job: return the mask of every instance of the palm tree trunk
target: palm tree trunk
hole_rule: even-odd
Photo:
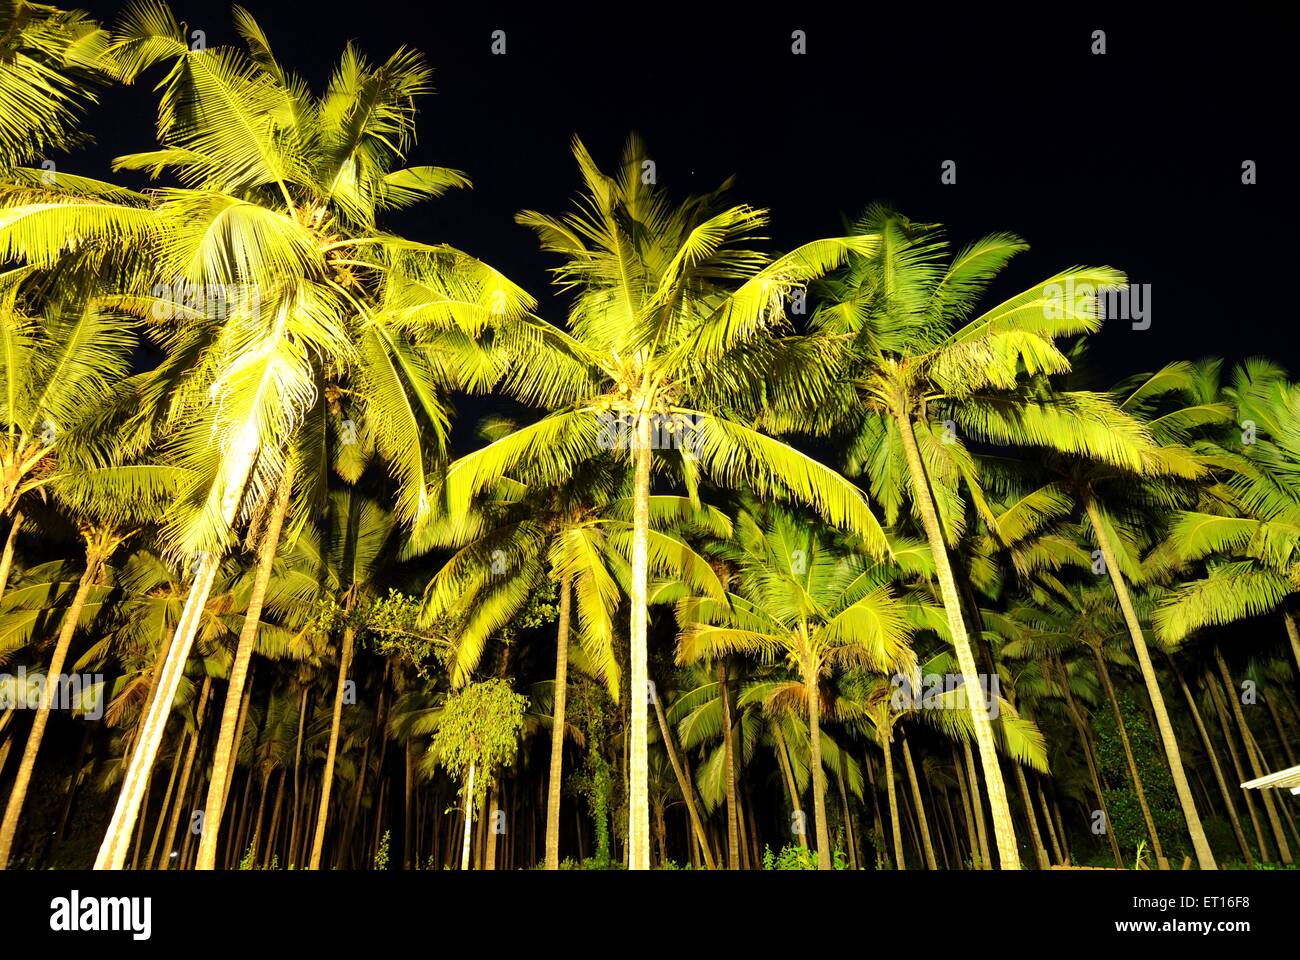
[[[188,788],[200,740],[203,734],[203,725],[211,689],[211,677],[205,677],[195,715],[195,727],[187,749],[177,793],[177,800],[172,809],[164,849],[164,857],[158,868],[165,870],[172,866],[170,853],[178,827],[179,820],[183,812],[183,800],[188,794]],[[206,832],[207,826],[205,821],[201,828]]]
[[[237,768],[239,752],[243,745],[245,727],[247,723],[257,663],[254,661],[249,664],[248,677],[244,685],[244,689],[239,708],[238,720],[235,728],[234,741],[235,746],[232,761],[229,765],[225,783],[224,795],[228,801],[231,793],[234,776]],[[237,847],[233,852],[239,854]]]
[[[933,871],[939,869],[933,846],[926,812],[918,778],[906,736],[900,731],[900,741],[918,820],[924,855],[928,869]]]
[[[1150,836],[1159,869],[1165,870],[1169,869],[1169,862],[1165,856],[1143,787],[1120,706],[1100,646],[1089,644],[1105,691],[1111,707],[1130,775],[1149,836]]]
[[[650,412],[643,403],[636,415],[636,437],[634,451],[635,471],[630,628],[630,722],[628,770],[629,792],[628,869],[649,870],[648,729],[647,707],[650,694],[648,682],[648,553],[651,450],[650,445]]]
[[[814,661],[813,654],[808,654],[804,671],[804,683],[808,701],[811,775],[813,790],[815,826],[817,841],[818,870],[832,870],[831,848],[825,800],[826,784],[825,772],[823,768],[820,738],[820,693],[818,684],[820,665]]]
[[[723,715],[723,725],[722,730],[724,745],[725,779],[728,850],[728,869],[740,870],[739,836],[737,818],[735,769],[733,748],[732,723],[725,656],[718,661],[718,677]]]
[[[369,759],[376,734],[384,744],[384,710],[386,701],[388,673],[391,663],[386,660],[371,735],[366,737],[361,759],[353,789],[353,794],[342,839],[337,865],[341,869],[349,869],[353,846],[352,839],[360,814],[361,799],[364,794],[367,775],[370,768]],[[381,748],[378,758],[377,769],[382,772],[383,756]],[[366,866],[364,855],[360,866]]]
[[[341,723],[341,716],[347,679],[352,660],[355,629],[349,625],[344,631],[328,749],[324,771],[322,776],[321,795],[316,827],[308,869],[319,870],[328,817],[333,778]]]
[[[886,737],[882,737],[882,744],[884,751],[887,796],[889,808],[895,859],[895,870],[902,870],[906,869],[894,775],[892,755],[892,741]]]
[[[413,781],[414,777],[413,756],[410,736],[405,739],[404,752],[404,795],[403,818],[403,866],[404,870],[419,869],[419,852],[418,838],[414,837],[414,825],[412,817]]]
[[[846,834],[846,843],[848,847],[850,866],[854,871],[860,869],[859,859],[856,847],[852,813],[849,802],[843,774],[845,751],[841,750],[840,755],[841,762],[836,774],[836,781],[844,819]]]
[[[779,717],[773,724],[772,728],[778,764],[781,769],[791,803],[792,817],[798,828],[796,835],[799,845],[807,848],[806,819],[803,812],[797,783],[794,776],[787,745],[780,728]]]
[[[1236,747],[1227,708],[1225,704],[1216,679],[1207,671],[1204,676],[1206,686],[1210,693],[1238,783],[1244,782],[1247,778]],[[1244,798],[1261,859],[1265,862],[1271,861],[1272,855],[1258,817],[1253,801],[1251,791],[1243,791]]]
[[[955,746],[952,750],[954,768],[959,789],[967,835],[967,839],[971,862],[976,870],[987,868],[987,864],[981,862],[979,838],[975,822],[974,813],[969,792],[964,757],[958,755]]]
[[[159,844],[162,838],[163,830],[168,822],[173,796],[179,805],[179,796],[175,790],[181,764],[182,752],[186,737],[182,736],[175,751],[167,787],[165,791],[162,805],[158,815],[153,836],[145,862],[145,869],[157,869],[159,865],[156,856]]]
[[[466,872],[470,867],[470,861],[472,826],[473,821],[472,812],[472,803],[476,768],[473,761],[469,767],[464,799],[464,821],[462,845],[461,870]]]
[[[653,699],[659,730],[678,784],[696,838],[700,846],[707,870],[715,870],[715,863],[707,843],[707,836],[700,818],[692,784],[683,770],[663,709],[661,700],[656,690]]]
[[[1049,869],[1051,864],[1039,829],[1026,779],[1023,770],[1020,765],[1013,760],[1012,764],[1023,803],[1040,868],[1044,870]]]
[[[17,535],[19,534],[24,518],[23,512],[17,511],[14,516],[4,545],[3,552],[0,556],[0,599],[2,599],[7,588],[7,583],[11,572]]]
[[[299,717],[295,753],[293,775],[293,808],[290,822],[288,848],[286,854],[286,867],[295,866],[296,849],[301,803],[300,770],[307,699],[309,688],[304,685],[300,699]]]
[[[1183,765],[1176,738],[1150,657],[1141,626],[1095,500],[1089,497],[1085,500],[1087,513],[1126,622],[1149,695],[1160,735],[1200,869],[1205,870],[1218,869],[1203,828]]]
[[[185,666],[215,579],[220,557],[213,553],[202,556],[168,652],[161,676],[124,779],[117,803],[95,863],[95,869],[119,869],[123,867],[132,832],[143,800],[149,773],[152,769]],[[226,532],[233,526],[254,461],[260,447],[260,438],[255,434],[242,437],[230,455],[232,468],[224,473],[229,481],[222,490],[220,501],[221,529]]]
[[[568,644],[571,630],[572,590],[570,578],[564,577],[560,585],[556,662],[554,686],[552,729],[545,844],[545,862],[547,870],[558,870],[560,865],[559,852],[563,748],[567,693]]]
[[[104,556],[100,549],[88,543],[85,569],[71,603],[64,615],[45,679],[44,691],[40,699],[9,796],[0,830],[0,870],[7,867],[26,795],[53,703],[58,698],[62,672],[78,623],[90,592],[100,571]]]
[[[656,841],[659,853],[659,861],[661,865],[666,863],[667,859],[665,810],[663,801],[657,798],[653,805],[653,813]]]
[[[1288,608],[1283,608],[1283,614],[1284,620],[1297,670],[1297,677],[1300,678],[1300,625],[1295,614]]]
[[[1068,713],[1074,725],[1082,746],[1091,781],[1098,801],[1099,809],[1104,818],[1105,834],[1109,843],[1116,867],[1122,869],[1124,865],[1121,851],[1111,826],[1110,815],[1087,727],[1081,716],[1069,685],[1069,671],[1062,662],[1058,667],[1063,676],[1062,688]]]
[[[1248,869],[1254,869],[1255,865],[1253,855],[1244,834],[1232,793],[1229,788],[1215,749],[1194,698],[1181,673],[1174,665],[1174,672],[1185,698],[1210,762],[1235,835]]]
[[[1221,653],[1219,647],[1215,645],[1214,654],[1228,699],[1241,734],[1247,759],[1255,778],[1263,777],[1266,773],[1261,763],[1257,748],[1253,749],[1252,736],[1241,706],[1240,699],[1233,692],[1235,688],[1226,662]],[[1261,790],[1261,794],[1282,862],[1287,865],[1292,864],[1292,855],[1270,790]]]
[[[1036,781],[1035,786],[1047,829],[1048,839],[1052,849],[1052,855],[1055,862],[1063,865],[1066,861],[1064,852],[1059,840],[1048,802],[1042,788],[1041,782]]]
[[[496,819],[499,799],[498,790],[499,775],[493,782],[489,793],[487,815],[484,819],[486,834],[486,847],[483,862],[483,869],[487,871],[495,871],[496,865],[498,832]]]
[[[1297,766],[1297,760],[1288,731],[1271,695],[1264,698],[1264,702],[1280,744],[1285,755],[1287,766]]]
[[[988,870],[993,869],[992,859],[987,836],[987,830],[983,814],[983,803],[981,798],[979,780],[969,740],[963,740],[963,748],[967,777],[970,786],[971,802],[980,848],[982,869]]]
[[[275,858],[275,850],[278,839],[287,775],[287,771],[281,768],[276,794],[273,803],[273,813],[263,859],[263,867],[269,869]]]
[[[878,791],[874,773],[874,763],[869,752],[864,754],[864,759],[867,770],[872,802],[873,822],[873,828],[877,844],[877,859],[873,866],[878,866],[880,854],[884,854],[886,861],[888,860],[887,852],[884,847],[886,836],[879,804]]]
[[[1072,852],[1069,845],[1069,841],[1055,788],[1053,789],[1052,808],[1057,831],[1065,861],[1069,862],[1072,858]]]
[[[253,827],[250,850],[251,849],[250,868],[255,869],[260,861],[259,856],[263,822],[269,791],[270,769],[263,772],[261,779],[257,812]]]
[[[243,691],[260,624],[262,609],[269,584],[293,484],[293,467],[288,465],[280,479],[274,503],[258,551],[253,585],[230,672],[206,802],[196,869],[205,870],[215,869],[216,849],[224,812],[228,769],[233,764],[238,745],[234,740]]]
[[[991,720],[983,686],[980,682],[972,648],[961,611],[961,602],[951,566],[946,543],[910,418],[898,414],[895,418],[902,441],[909,469],[913,499],[921,518],[934,559],[943,602],[968,701],[986,785],[1002,869],[1019,869],[1020,865],[1013,821],[996,749]]]

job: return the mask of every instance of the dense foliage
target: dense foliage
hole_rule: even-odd
[[[777,254],[763,250],[768,212],[712,194],[672,199],[634,136],[609,174],[575,138],[579,197],[565,214],[519,213],[549,258],[568,313],[561,319],[474,254],[393,234],[385,215],[471,185],[459,170],[406,164],[433,72],[413,49],[374,62],[349,44],[320,91],[282,65],[253,16],[234,8],[242,47],[207,47],[158,0],[131,0],[114,26],[24,0],[0,0],[0,669],[0,867],[850,869],[1290,865],[1299,839],[1291,795],[1239,785],[1295,763],[1300,730],[1300,385],[1270,361],[1179,360],[1112,385],[1085,382],[1080,361],[1127,278],[1111,266],[1068,267],[1007,298],[988,293],[1025,242],[1002,232],[954,248],[939,228],[877,204],[845,231]],[[80,121],[113,84],[156,99],[157,140],[114,162],[111,181],[77,173]],[[452,456],[455,397],[489,397],[473,451]]]

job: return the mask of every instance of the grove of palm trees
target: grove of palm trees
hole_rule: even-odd
[[[1292,870],[1300,853],[1300,803],[1288,788],[1241,786],[1300,764],[1300,381],[1270,340],[1192,353],[1169,331],[1147,365],[1102,340],[1103,328],[1133,328],[1139,285],[1119,257],[1073,242],[1063,213],[1051,262],[988,210],[980,230],[943,226],[944,212],[847,194],[841,228],[784,241],[780,211],[701,167],[674,173],[650,137],[573,135],[565,181],[516,184],[531,200],[498,230],[527,251],[529,278],[450,238],[443,206],[485,185],[445,161],[433,105],[472,90],[434,91],[438,65],[414,46],[370,50],[340,23],[332,50],[297,44],[239,5],[200,29],[162,0],[125,0],[108,15],[0,0],[0,870],[499,870]],[[707,145],[726,168],[745,166],[745,137]],[[834,151],[835,131],[823,131],[808,149]],[[1214,270],[1193,254],[1190,284]],[[573,133],[562,108],[545,122]]]

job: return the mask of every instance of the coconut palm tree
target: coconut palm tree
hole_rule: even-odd
[[[1174,644],[1196,629],[1229,623],[1276,610],[1280,611],[1300,676],[1300,623],[1295,612],[1293,596],[1300,581],[1300,433],[1295,422],[1300,413],[1300,386],[1287,381],[1282,371],[1266,359],[1249,359],[1234,371],[1231,385],[1217,389],[1214,399],[1231,407],[1234,416],[1205,458],[1217,470],[1218,480],[1204,489],[1196,509],[1177,512],[1171,523],[1168,539],[1158,553],[1158,563],[1172,572],[1183,572],[1200,561],[1206,561],[1202,577],[1183,578],[1161,604],[1154,621],[1162,640]]]
[[[85,547],[85,564],[75,592],[64,611],[45,677],[45,689],[34,715],[33,722],[0,825],[0,870],[7,866],[27,790],[54,701],[64,680],[62,671],[91,593],[99,586],[104,566],[125,540],[129,539],[150,516],[155,515],[170,494],[176,476],[166,469],[148,465],[111,465],[81,469],[67,466],[62,474],[49,479],[47,485],[62,506],[75,516]]]
[[[414,98],[429,90],[429,71],[418,54],[402,49],[377,67],[348,47],[326,92],[317,98],[274,60],[264,33],[246,12],[236,11],[236,23],[250,50],[189,47],[185,30],[159,0],[140,0],[127,7],[109,49],[128,83],[156,64],[168,64],[159,110],[159,150],[118,158],[117,168],[172,172],[182,185],[137,196],[78,179],[12,199],[0,217],[0,248],[35,267],[64,263],[92,247],[135,263],[124,298],[155,321],[169,358],[137,381],[132,405],[137,447],[161,443],[195,475],[166,526],[171,554],[196,563],[192,602],[178,630],[163,679],[164,689],[177,683],[218,558],[284,477],[292,440],[324,390],[322,372],[345,368],[372,411],[357,427],[402,484],[397,513],[404,524],[428,519],[429,449],[444,435],[448,415],[435,384],[440,374],[492,379],[480,351],[429,349],[421,333],[436,328],[465,344],[493,317],[508,319],[532,303],[493,269],[451,248],[411,243],[377,230],[373,215],[467,183],[461,174],[441,168],[399,166],[414,136]],[[134,821],[170,699],[164,696],[150,718],[106,839],[100,866],[121,865],[117,849]],[[412,443],[431,424],[433,444]]]
[[[630,648],[630,868],[649,868],[649,810],[647,794],[649,503],[656,450],[678,466],[690,491],[703,473],[725,485],[745,483],[759,493],[803,500],[860,536],[877,553],[885,549],[883,536],[860,491],[827,467],[754,426],[763,411],[790,411],[810,405],[829,391],[825,349],[787,338],[786,304],[808,281],[842,264],[851,251],[868,252],[874,241],[868,237],[821,239],[774,258],[742,246],[768,221],[765,212],[745,206],[723,206],[717,193],[672,206],[656,183],[655,168],[639,138],[632,137],[615,176],[603,173],[579,140],[573,147],[586,189],[574,212],[557,218],[526,210],[517,219],[538,231],[544,249],[562,255],[556,282],[575,293],[567,332],[535,318],[501,331],[518,360],[503,386],[513,395],[549,409],[549,415],[458,460],[448,470],[445,496],[451,513],[466,510],[471,498],[506,476],[550,483],[571,473],[577,463],[612,451],[630,464],[634,486]]]
[[[880,239],[872,256],[859,258],[824,286],[827,300],[812,317],[815,332],[840,338],[847,356],[846,396],[823,407],[822,430],[852,426],[849,471],[864,474],[890,522],[909,500],[933,552],[942,598],[965,684],[973,691],[980,690],[975,658],[949,553],[962,526],[961,486],[982,514],[987,506],[966,441],[1059,449],[1109,462],[1131,458],[1122,440],[1135,432],[1107,398],[1090,393],[1057,398],[1029,388],[1034,379],[1067,372],[1071,364],[1053,340],[1095,331],[1101,323],[1096,294],[1123,283],[1123,274],[1105,266],[1067,269],[980,313],[979,300],[991,280],[1027,245],[1013,234],[992,234],[953,254],[937,226],[911,222],[885,207],[875,206],[856,223],[857,232]],[[977,691],[970,699],[977,746],[988,789],[1001,865],[1012,870],[1020,865],[1014,830],[989,719]]]
[[[910,622],[885,573],[832,537],[787,512],[772,509],[765,518],[742,513],[737,521],[736,547],[730,558],[737,571],[726,600],[696,596],[679,602],[678,663],[687,664],[742,652],[768,660],[782,658],[800,679],[801,689],[795,694],[807,710],[819,869],[831,869],[831,851],[825,801],[826,783],[820,754],[822,714],[821,677],[836,666],[863,665],[883,672],[901,669],[908,673],[914,662],[909,645]]]
[[[0,5],[0,107],[0,165],[11,166],[49,157],[50,153],[76,147],[86,140],[77,128],[87,107],[95,103],[105,72],[111,69],[111,62],[105,55],[109,34],[85,12],[18,0],[4,0]]]
[[[468,513],[457,515],[413,538],[403,551],[409,556],[437,544],[459,548],[426,586],[422,618],[427,625],[447,616],[454,609],[471,611],[456,622],[450,670],[453,689],[464,685],[478,666],[487,639],[517,619],[522,607],[548,582],[558,584],[558,630],[553,703],[550,784],[547,810],[546,869],[559,869],[559,819],[566,698],[566,678],[570,637],[575,633],[592,665],[617,703],[621,676],[614,648],[614,618],[620,598],[629,591],[627,571],[633,548],[633,506],[626,475],[606,458],[583,463],[568,484],[552,487],[505,480]],[[712,535],[727,536],[732,526],[724,514],[683,497],[650,496],[650,528],[646,533],[651,574],[721,598],[725,592],[710,566],[671,527],[687,525]]]
[[[1147,799],[1111,674],[1110,663],[1131,667],[1133,662],[1113,647],[1114,638],[1126,632],[1122,616],[1113,596],[1094,588],[1075,586],[1038,605],[1013,608],[1007,616],[1029,625],[1032,637],[1023,632],[1017,639],[1028,646],[1058,652],[1076,643],[1082,645],[1091,656],[1100,685],[1110,706],[1130,777],[1157,863],[1162,870],[1169,867]]]
[[[0,340],[4,345],[0,367],[0,393],[3,397],[3,434],[0,440],[0,512],[11,520],[0,563],[0,598],[4,592],[13,563],[16,538],[24,519],[22,504],[28,496],[39,496],[46,480],[56,471],[59,450],[77,442],[74,431],[98,405],[105,402],[115,382],[125,376],[136,338],[133,327],[82,284],[55,282],[55,295],[37,293],[50,279],[35,272],[18,270],[28,277],[0,288]]]

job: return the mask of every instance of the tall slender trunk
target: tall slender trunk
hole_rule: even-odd
[[[260,859],[260,847],[265,810],[269,792],[270,769],[267,769],[262,772],[257,812],[253,828],[250,848],[251,852],[250,863],[250,869],[256,869]]]
[[[817,841],[818,870],[832,870],[831,847],[825,800],[826,784],[825,772],[822,765],[820,718],[820,699],[819,680],[820,666],[809,652],[804,669],[804,685],[807,692],[809,723],[811,776],[813,791],[815,826]]]
[[[909,468],[912,495],[919,512],[935,562],[936,575],[967,697],[987,790],[1002,869],[1020,869],[1019,856],[1011,812],[997,754],[991,719],[983,686],[980,682],[972,648],[961,609],[960,598],[951,566],[946,542],[913,431],[912,420],[900,412],[895,417]]]
[[[11,572],[17,537],[20,531],[24,518],[22,511],[17,511],[14,515],[0,559],[0,599],[2,599],[7,588],[7,583]]]
[[[890,815],[895,861],[895,870],[906,870],[906,865],[903,847],[897,795],[895,783],[892,754],[892,742],[887,733],[882,739],[882,745],[884,749],[886,789]]]
[[[1263,777],[1266,773],[1261,762],[1258,749],[1255,745],[1241,705],[1240,698],[1234,693],[1235,689],[1228,666],[1216,644],[1213,652],[1218,666],[1228,700],[1240,731],[1247,759],[1255,778]],[[1279,852],[1282,862],[1287,865],[1292,864],[1292,855],[1272,795],[1272,791],[1267,789],[1260,792]]]
[[[900,743],[913,796],[913,802],[917,815],[926,865],[931,870],[938,870],[938,864],[933,847],[930,830],[919,781],[907,739],[900,729]]]
[[[568,646],[571,628],[572,588],[570,579],[566,576],[561,581],[559,602],[556,662],[554,686],[552,728],[545,843],[545,862],[547,870],[558,870],[560,865],[559,850],[564,731],[567,699],[567,678]]]
[[[879,857],[883,854],[886,861],[888,861],[888,854],[884,846],[886,842],[886,836],[879,804],[878,791],[875,779],[874,763],[869,753],[864,753],[864,759],[867,770],[872,802],[873,826],[877,847],[877,859],[872,867],[878,867]]]
[[[1300,623],[1298,623],[1296,614],[1288,607],[1284,607],[1283,616],[1297,670],[1297,678],[1300,679]]]
[[[132,832],[143,800],[149,773],[152,769],[183,672],[216,576],[220,558],[213,553],[202,556],[168,652],[155,693],[126,773],[118,800],[95,863],[95,869],[119,869],[123,867]],[[254,461],[260,447],[260,438],[255,430],[247,430],[238,440],[230,456],[232,467],[226,474],[230,481],[221,488],[220,503],[221,528],[227,531],[233,526]]]
[[[383,720],[387,694],[388,673],[391,663],[386,661],[371,734],[366,737],[353,789],[353,794],[340,848],[337,865],[339,869],[349,869],[353,847],[352,839],[360,815],[361,801],[370,767],[369,758],[376,733],[382,746],[385,741],[383,732],[384,726]],[[381,747],[376,767],[382,777],[383,759],[383,752]],[[366,866],[363,856],[361,864],[362,868]]]
[[[260,624],[261,616],[293,484],[293,469],[290,465],[280,478],[274,503],[258,548],[253,585],[230,672],[206,801],[196,869],[205,870],[215,869],[216,849],[224,813],[228,768],[234,764],[238,747],[235,737],[243,691]]]
[[[419,869],[419,849],[413,834],[412,806],[414,773],[413,754],[411,747],[411,738],[407,736],[404,747],[404,775],[403,828],[403,866],[404,870]]]
[[[172,866],[170,853],[178,827],[178,823],[183,811],[183,800],[188,794],[189,783],[203,730],[203,725],[211,689],[211,677],[205,677],[195,715],[195,727],[188,746],[177,793],[177,801],[172,808],[166,840],[163,850],[165,856],[159,868],[165,870]]]
[[[487,815],[484,819],[486,832],[486,847],[483,860],[483,869],[489,871],[495,871],[496,867],[498,830],[496,821],[499,798],[498,787],[499,775],[492,783],[488,799]]]
[[[91,537],[99,537],[92,533],[87,536],[86,566],[71,603],[65,613],[46,674],[44,685],[0,826],[0,870],[7,867],[25,799],[53,704],[60,697],[62,671],[80,618],[106,555],[99,544],[91,542]]]
[[[1207,671],[1204,678],[1212,700],[1238,783],[1244,782],[1247,778],[1236,747],[1227,708],[1217,681],[1212,674]],[[1251,791],[1243,791],[1244,798],[1261,860],[1268,863],[1272,858],[1272,854],[1259,820],[1254,804]]]
[[[938,827],[936,832],[939,842],[939,853],[943,869],[948,870],[952,869],[951,847],[957,839],[956,824],[948,792],[942,789],[936,794],[933,783],[927,782],[932,809],[936,810]],[[948,829],[943,829],[946,822]]]
[[[1268,696],[1264,698],[1264,702],[1280,744],[1285,755],[1287,766],[1297,766],[1297,758],[1293,748],[1291,739],[1283,722],[1282,716],[1277,709],[1271,691]]]
[[[667,854],[666,837],[665,807],[662,799],[656,798],[653,804],[653,814],[656,842],[658,847],[660,864],[666,863],[668,858]]]
[[[234,777],[238,764],[239,752],[242,748],[245,727],[248,719],[257,663],[253,660],[248,667],[248,677],[244,685],[234,736],[235,747],[232,756],[232,762],[228,765],[225,783],[224,796],[228,805]],[[227,840],[232,849],[228,852],[243,856],[236,842],[239,838],[228,834]]]
[[[953,762],[961,800],[967,835],[968,848],[970,853],[970,860],[975,869],[987,869],[987,864],[981,862],[979,839],[969,792],[964,757],[959,755],[953,746]]]
[[[328,818],[333,777],[341,724],[341,716],[347,679],[352,660],[355,629],[349,625],[344,631],[332,718],[331,730],[324,771],[322,776],[321,795],[314,839],[308,869],[319,870]]]
[[[791,803],[792,817],[799,829],[795,835],[800,846],[807,848],[806,821],[802,807],[797,782],[794,777],[787,744],[780,728],[778,719],[772,726],[778,763],[783,775]]]
[[[1133,753],[1126,726],[1107,666],[1100,645],[1088,644],[1094,658],[1100,678],[1110,704],[1134,789],[1157,860],[1159,869],[1169,869],[1169,862],[1165,856],[1143,787],[1140,775]]]
[[[273,811],[272,820],[270,825],[262,863],[264,868],[270,868],[275,858],[287,777],[287,770],[281,768],[276,794],[273,803]]]
[[[859,859],[856,847],[853,818],[844,781],[844,765],[845,752],[841,750],[840,757],[841,761],[840,768],[836,773],[836,782],[845,824],[846,838],[850,862],[850,867],[854,870],[860,869]]]
[[[1072,852],[1070,848],[1068,835],[1066,831],[1058,799],[1055,789],[1053,790],[1052,809],[1056,826],[1057,834],[1059,838],[1063,854],[1066,862],[1072,860]]]
[[[689,777],[683,770],[663,709],[661,700],[656,690],[654,696],[654,706],[660,733],[679,787],[696,838],[700,846],[707,869],[714,870],[716,866],[707,843],[707,838],[697,807],[694,790]]]
[[[718,680],[722,705],[723,719],[722,731],[724,746],[725,780],[728,850],[728,869],[735,870],[740,869],[739,835],[737,818],[735,768],[733,748],[732,723],[728,685],[728,680],[725,656],[718,660]]]
[[[971,802],[980,848],[982,868],[986,870],[993,869],[991,854],[989,847],[978,776],[969,740],[963,740],[963,748],[967,777],[970,786]]]
[[[1110,816],[1099,771],[1094,756],[1087,726],[1084,722],[1070,689],[1068,668],[1061,662],[1058,666],[1063,678],[1062,688],[1068,713],[1076,729],[1084,754],[1087,767],[1104,821],[1105,832],[1116,867],[1122,869],[1124,865],[1121,851],[1111,826]]]
[[[182,735],[175,750],[167,787],[164,793],[163,802],[156,821],[153,836],[145,862],[145,869],[157,869],[159,865],[156,855],[162,836],[164,828],[168,822],[173,796],[179,804],[179,798],[175,790],[182,759],[182,749],[187,738]]]
[[[472,818],[472,805],[476,768],[474,762],[470,763],[464,797],[464,822],[462,844],[462,852],[460,870],[467,871],[470,867],[470,858],[473,816]]]
[[[1036,780],[1035,786],[1047,829],[1048,839],[1052,849],[1052,855],[1055,862],[1062,865],[1066,862],[1064,852],[1057,835],[1056,829],[1048,803],[1040,782]]]
[[[1040,869],[1047,870],[1050,866],[1050,861],[1038,825],[1026,779],[1023,770],[1020,765],[1013,760],[1012,764],[1023,803],[1034,846]]]
[[[1087,513],[1126,622],[1151,702],[1160,736],[1169,764],[1176,790],[1200,868],[1204,870],[1218,869],[1203,828],[1183,765],[1176,738],[1143,634],[1142,628],[1096,502],[1089,495],[1085,501]]]
[[[630,721],[628,769],[629,792],[628,869],[649,870],[648,733],[647,707],[650,694],[648,684],[648,552],[651,451],[650,444],[650,411],[647,407],[648,397],[642,401],[636,413],[636,437],[634,447],[635,472],[630,624]]]
[[[299,715],[293,773],[293,808],[290,820],[288,848],[286,852],[286,867],[295,866],[296,849],[301,803],[301,793],[300,770],[307,699],[309,688],[304,685],[300,699]]]
[[[1175,665],[1173,669],[1185,698],[1210,762],[1235,835],[1248,869],[1254,869],[1255,865],[1253,854],[1245,837],[1232,792],[1229,788],[1215,749],[1194,698],[1181,673]]]

